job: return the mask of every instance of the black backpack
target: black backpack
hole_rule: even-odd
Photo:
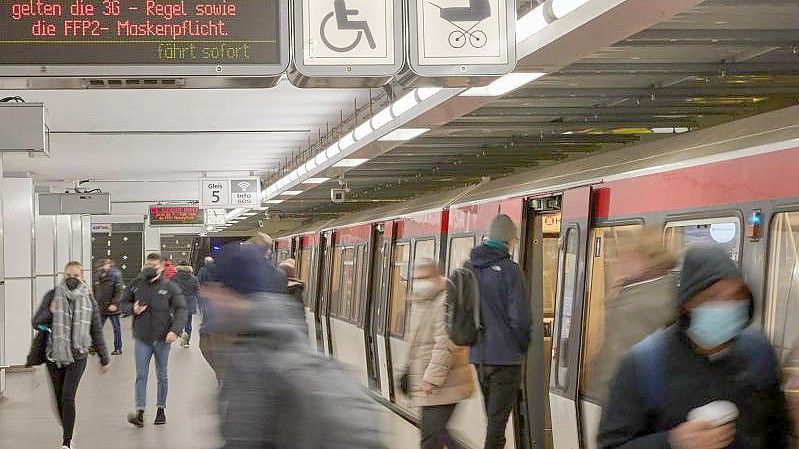
[[[449,337],[457,346],[470,346],[475,344],[482,329],[479,306],[479,286],[476,275],[471,269],[465,267],[454,270],[447,279],[446,294],[447,330]]]

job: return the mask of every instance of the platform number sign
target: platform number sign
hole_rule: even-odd
[[[260,207],[260,178],[247,178],[225,179],[203,178],[200,183],[200,206],[204,209],[247,208]]]

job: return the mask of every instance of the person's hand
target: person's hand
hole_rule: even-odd
[[[716,426],[712,423],[705,421],[687,421],[674,428],[670,431],[668,437],[670,446],[675,449],[726,449],[731,445],[735,437],[736,429],[734,423],[729,423],[722,426]]]
[[[139,315],[140,315],[146,311],[148,307],[147,305],[143,305],[138,301],[137,300],[134,304],[133,309],[134,314],[138,316]]]
[[[110,364],[106,364],[108,365],[101,365],[100,368],[100,372],[101,374],[105,374],[109,372],[110,370]]]
[[[422,384],[422,389],[425,394],[425,395],[429,396],[433,394],[433,391],[437,388],[435,385],[425,381],[423,381]]]
[[[169,332],[166,336],[165,340],[167,344],[170,344],[176,341],[178,337],[176,333],[174,332]]]
[[[115,304],[112,304],[108,306],[108,311],[111,312],[115,312],[119,309],[118,308]]]

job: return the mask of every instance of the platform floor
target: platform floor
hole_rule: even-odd
[[[80,385],[77,400],[77,419],[74,443],[77,449],[217,449],[223,445],[218,432],[218,419],[216,407],[216,381],[198,348],[198,341],[192,341],[192,348],[185,349],[176,344],[171,350],[169,371],[170,385],[167,413],[168,423],[164,426],[153,426],[154,409],[147,410],[145,427],[138,430],[126,422],[126,414],[133,409],[134,361],[131,342],[130,320],[123,320],[125,354],[112,357],[112,370],[106,375],[100,375],[97,357],[92,358]],[[61,431],[53,406],[50,382],[44,366],[32,370],[7,374],[7,389],[5,397],[0,398],[0,448],[60,449]],[[385,445],[391,449],[409,449],[418,447],[418,430],[394,414],[385,412]],[[148,403],[154,406],[156,382],[152,371],[148,388]],[[106,342],[113,341],[109,322],[106,326]]]

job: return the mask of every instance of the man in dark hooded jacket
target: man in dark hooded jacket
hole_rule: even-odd
[[[505,445],[505,431],[510,413],[521,386],[522,365],[530,339],[531,313],[527,290],[521,269],[510,257],[509,250],[518,236],[518,229],[509,216],[502,214],[495,217],[491,224],[487,237],[482,244],[471,251],[470,258],[465,265],[474,272],[479,284],[479,304],[483,329],[476,342],[470,349],[470,362],[476,365],[487,417],[487,428],[484,449],[502,449]]]
[[[788,447],[790,430],[785,397],[780,388],[777,362],[768,342],[759,331],[745,328],[751,323],[753,307],[752,297],[735,264],[722,249],[715,247],[692,248],[686,252],[677,296],[678,322],[665,330],[648,337],[624,357],[611,387],[599,429],[598,444],[599,448],[744,449]],[[709,416],[694,417],[698,409],[707,411],[709,407],[732,409],[732,420],[713,421]]]

